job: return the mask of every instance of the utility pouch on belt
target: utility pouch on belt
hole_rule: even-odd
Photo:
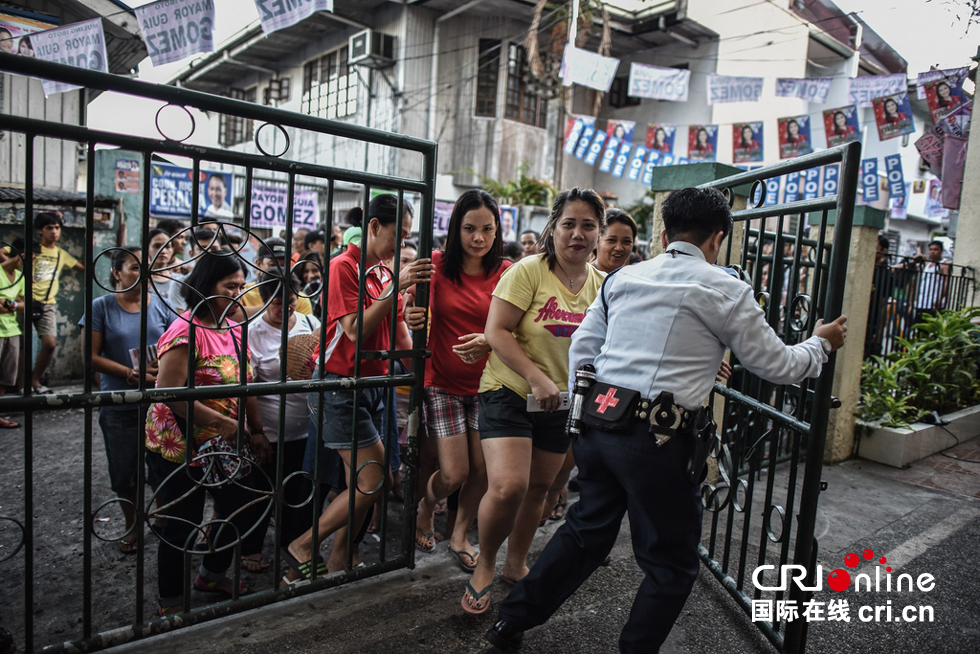
[[[606,383],[596,382],[586,397],[583,418],[583,422],[588,426],[605,431],[618,432],[626,432],[631,431],[636,417],[636,410],[641,398],[638,391],[615,386]]]
[[[707,408],[701,408],[696,412],[694,421],[693,440],[685,472],[692,485],[699,485],[702,479],[707,458],[715,438],[716,426]]]

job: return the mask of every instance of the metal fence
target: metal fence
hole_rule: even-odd
[[[976,288],[975,271],[971,268],[942,262],[937,265],[929,265],[920,257],[890,256],[876,262],[869,308],[864,357],[883,356],[901,349],[899,338],[907,339],[913,336],[915,323],[921,322],[922,315],[942,310],[959,310],[972,305]]]
[[[776,568],[762,578],[771,586],[786,564],[804,565],[808,571],[807,586],[813,586],[817,551],[814,527],[821,484],[820,477],[829,415],[834,403],[832,395],[835,355],[831,355],[818,379],[808,379],[797,385],[776,386],[755,376],[733,360],[734,373],[725,385],[716,383],[712,401],[721,426],[712,455],[717,464],[717,476],[702,487],[706,526],[700,551],[702,560],[777,649],[787,652],[805,651],[806,622],[781,620],[776,612],[761,616],[753,612],[753,600],[772,607],[778,602],[793,601],[800,610],[812,594],[794,585],[787,591],[762,591],[751,582],[756,567],[769,564]],[[798,158],[792,161],[707,183],[725,191],[734,203],[736,193],[754,199],[751,207],[735,212],[736,234],[728,243],[727,262],[740,264],[747,272],[770,325],[786,343],[796,343],[810,335],[818,318],[835,319],[841,312],[860,156],[860,143],[851,144]],[[827,165],[841,165],[837,194],[788,204],[765,205],[765,179]],[[836,220],[829,222],[829,212],[836,210]]]
[[[416,430],[423,375],[395,373],[395,359],[412,359],[412,370],[422,370],[426,333],[416,331],[411,350],[368,351],[360,326],[357,331],[354,377],[339,379],[290,380],[282,364],[277,380],[255,384],[247,379],[249,332],[258,316],[247,317],[242,326],[234,376],[211,386],[196,373],[197,351],[212,326],[182,316],[168,303],[171,319],[189,322],[187,383],[182,387],[155,388],[145,378],[152,355],[147,349],[148,306],[168,296],[159,288],[178,265],[196,264],[194,258],[162,267],[159,253],[140,259],[138,284],[141,298],[137,384],[124,392],[101,391],[94,382],[92,357],[86,356],[83,390],[35,396],[31,389],[33,321],[25,320],[24,394],[0,396],[0,412],[24,413],[23,447],[3,446],[7,462],[23,460],[20,480],[8,469],[0,513],[0,601],[3,622],[26,651],[91,651],[413,565],[418,452]],[[88,161],[86,233],[92,235],[96,146],[120,147],[141,152],[143,200],[139,246],[150,255],[149,180],[153,154],[189,159],[196,180],[204,162],[232,167],[244,177],[245,208],[242,221],[217,223],[218,232],[252,236],[248,211],[253,180],[274,173],[284,176],[289,188],[285,260],[289,262],[292,231],[292,196],[300,175],[326,189],[325,231],[331,233],[335,182],[360,185],[365,210],[375,188],[395,193],[401,211],[406,193],[420,193],[420,256],[430,253],[437,151],[435,143],[249,103],[1,53],[0,71],[60,81],[102,91],[140,97],[184,111],[188,108],[255,121],[255,139],[266,128],[286,134],[287,147],[276,153],[249,154],[187,144],[161,133],[160,138],[145,138],[13,115],[0,115],[6,133],[23,135],[26,183],[24,237],[28,245],[34,241],[34,153],[37,140],[44,137],[76,142]],[[275,587],[283,573],[279,556],[284,510],[304,509],[316,542],[322,495],[319,479],[323,464],[320,448],[315,448],[313,472],[286,469],[283,437],[275,444],[276,466],[266,475],[246,447],[245,411],[239,411],[233,442],[222,450],[219,438],[202,443],[192,438],[166,478],[146,479],[146,415],[151,406],[182,406],[192,430],[206,400],[246,403],[253,397],[277,397],[279,432],[283,433],[287,397],[299,393],[322,411],[324,392],[353,388],[355,412],[365,390],[411,385],[409,445],[403,511],[388,512],[388,475],[377,489],[360,489],[357,476],[373,464],[388,470],[391,449],[385,449],[385,461],[357,461],[357,424],[352,425],[352,451],[347,484],[351,489],[345,570],[323,576],[314,565],[310,584]],[[418,154],[420,175],[416,178],[383,175],[291,159],[287,138],[303,131],[333,135]],[[115,498],[93,480],[105,478],[105,463],[94,455],[101,446],[92,424],[95,412],[106,405],[139,412],[131,433],[138,455],[135,501]],[[271,586],[239,596],[241,543],[271,515],[274,519]],[[352,566],[352,543],[360,525],[352,523],[355,493],[380,493],[380,543],[376,558],[362,567]],[[190,591],[200,558],[233,550],[232,599],[213,603]],[[93,349],[92,301],[103,292],[125,292],[94,278],[95,263],[122,251],[113,247],[96,253],[89,235],[84,253],[85,351]],[[183,602],[181,612],[157,616],[155,580],[165,575],[182,578]],[[168,545],[182,553],[182,566],[167,568],[157,558],[168,525],[183,521],[191,537]],[[234,486],[248,497],[212,516],[204,512],[204,494],[213,498]],[[132,565],[112,564],[115,543],[135,530],[137,550]],[[50,497],[55,481],[80,479],[81,496]],[[386,376],[361,377],[361,359],[388,361]],[[358,325],[363,321],[367,248],[363,249],[359,268]],[[38,468],[39,455],[56,438],[63,442],[53,467]],[[136,514],[133,530],[111,529],[123,504]],[[301,484],[310,490],[304,501],[287,502],[286,484]],[[284,319],[279,350],[282,363],[294,354]],[[29,248],[11,253],[21,261],[22,270],[32,270],[36,254]],[[322,371],[329,338],[324,321],[319,330],[319,367]],[[81,414],[80,443],[53,432],[72,429]],[[286,304],[291,294],[287,284],[280,284],[265,306],[279,298]],[[41,581],[55,575],[58,592],[36,593]],[[26,274],[26,316],[31,316],[33,277]],[[199,200],[194,192],[190,231],[198,224]],[[320,442],[324,424],[316,419],[311,437]],[[399,278],[398,238],[391,274]],[[428,294],[420,286],[415,303],[425,306]],[[239,308],[239,296],[214,323]],[[224,249],[216,256],[240,258],[237,251]],[[323,289],[329,288],[329,267],[323,267]],[[310,299],[327,304],[327,291]]]

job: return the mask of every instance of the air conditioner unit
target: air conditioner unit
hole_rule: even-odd
[[[367,29],[352,35],[349,39],[349,63],[374,68],[386,68],[394,65],[394,36],[377,32]]]

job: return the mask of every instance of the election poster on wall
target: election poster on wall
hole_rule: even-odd
[[[199,53],[209,53],[214,51],[213,33],[215,17],[214,0],[161,0],[161,1],[135,8],[136,14],[144,41],[153,66],[176,62]]]
[[[880,76],[865,76],[849,79],[849,87],[848,96],[849,104],[853,104],[859,107],[871,107],[875,98],[904,92],[907,87],[907,76],[903,73],[894,75]]]
[[[963,77],[953,77],[927,82],[924,87],[927,102],[933,122],[937,123],[943,118],[950,114],[967,101],[967,97],[962,88]]]
[[[908,95],[906,92],[872,99],[874,112],[880,140],[886,140],[915,132],[912,118],[912,112]]]
[[[633,62],[630,67],[628,86],[628,96],[633,97],[669,101],[686,102],[688,98],[690,71],[673,68],[665,68]]]
[[[295,24],[320,11],[334,12],[333,0],[311,0],[287,2],[280,0],[254,0],[263,32],[267,35]]]
[[[118,159],[115,163],[115,181],[114,185],[116,192],[120,193],[133,194],[139,193],[141,176],[140,173],[140,161],[133,159]]]
[[[908,212],[907,199],[909,195],[908,190],[910,189],[905,189],[903,195],[891,198],[890,217],[893,220],[903,220],[907,219]]]
[[[193,195],[196,191],[199,195],[199,213],[201,218],[228,219],[233,217],[231,192],[233,180],[232,173],[204,170],[200,170],[196,184],[191,169],[164,163],[153,163],[151,167],[150,190],[150,213],[154,216],[163,216],[189,219],[191,215]]]
[[[673,125],[657,124],[648,124],[645,145],[648,151],[656,151],[661,154],[672,153],[674,149],[674,144],[677,127]]]
[[[734,123],[733,128],[733,159],[736,164],[744,163],[759,162],[763,161],[763,122],[753,122],[751,123]]]
[[[812,152],[812,145],[810,119],[808,115],[801,115],[797,116],[785,117],[777,119],[780,159],[787,159],[810,153]]]
[[[32,36],[36,57],[44,60],[107,73],[108,67],[103,28],[101,17],[92,20],[75,23],[59,28],[36,33]],[[42,80],[45,96],[70,91],[79,88],[79,86],[46,80]]]
[[[931,70],[917,74],[917,97],[921,100],[927,99],[925,88],[925,83],[950,77],[961,76],[966,77],[968,72],[968,67],[952,69]]]
[[[718,130],[718,125],[689,125],[688,148],[688,157],[689,161],[694,163],[701,162],[712,162],[716,161]]]
[[[858,112],[855,104],[846,107],[824,110],[823,117],[828,148],[836,147],[859,139],[860,130],[858,120]]]
[[[937,179],[933,179],[929,181],[929,193],[926,199],[924,210],[927,217],[934,218],[943,218],[948,216],[949,212],[942,204],[942,181]]]
[[[32,35],[38,32],[58,27],[56,23],[50,23],[29,18],[11,15],[0,12],[0,52],[35,57],[35,47]]]
[[[250,214],[252,227],[282,228],[286,226],[288,211],[288,187],[259,184],[252,185]],[[319,222],[319,196],[316,190],[294,190],[293,199],[293,230],[303,228],[315,231]]]
[[[636,124],[635,121],[617,120],[607,120],[606,132],[609,137],[613,137],[621,141],[633,141],[634,133]]]
[[[564,151],[568,154],[574,154],[579,146],[582,139],[586,143],[580,147],[584,149],[588,144],[588,139],[590,139],[594,131],[595,117],[580,115],[574,115],[568,117],[566,125]]]

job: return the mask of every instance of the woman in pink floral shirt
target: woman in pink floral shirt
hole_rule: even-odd
[[[146,429],[147,464],[159,484],[157,495],[160,517],[164,517],[158,558],[160,615],[183,610],[184,549],[194,544],[196,528],[202,522],[206,491],[211,495],[218,513],[234,526],[213,524],[209,538],[210,551],[204,557],[193,585],[198,591],[232,596],[234,585],[225,575],[231,562],[236,531],[242,538],[257,525],[263,511],[270,510],[272,498],[248,489],[269,486],[256,480],[249,459],[262,464],[271,452],[254,396],[245,400],[245,416],[249,429],[242,435],[240,452],[237,448],[240,399],[232,397],[194,401],[191,429],[194,444],[188,451],[188,401],[153,403],[148,410]],[[197,262],[182,290],[190,310],[181,315],[158,340],[159,369],[158,388],[178,388],[188,386],[187,378],[191,320],[194,324],[195,387],[241,383],[240,360],[248,366],[248,353],[242,350],[241,327],[224,317],[235,310],[232,301],[241,295],[245,282],[243,263],[237,257],[226,254],[205,253]],[[251,381],[251,370],[247,366],[244,380]],[[239,582],[239,593],[249,592],[243,583]]]

